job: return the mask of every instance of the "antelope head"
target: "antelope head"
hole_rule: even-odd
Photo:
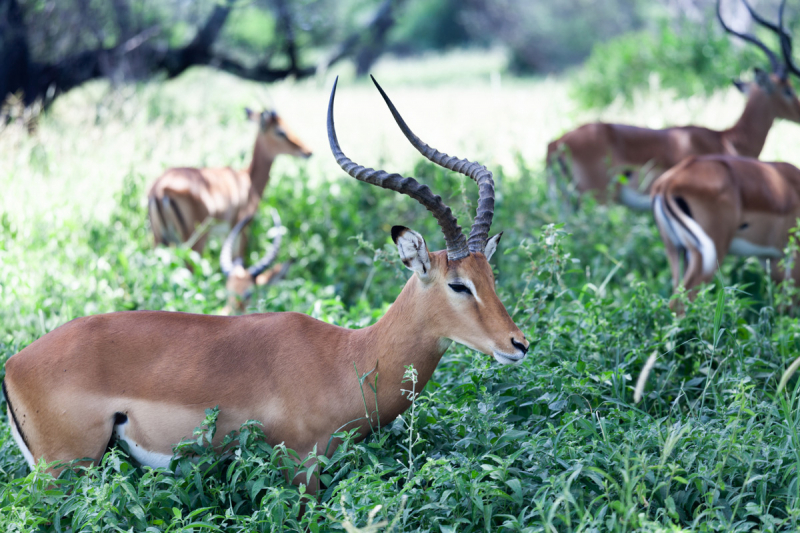
[[[312,152],[288,127],[279,115],[273,110],[265,110],[260,113],[255,112],[248,108],[244,108],[248,119],[249,120],[259,125],[259,133],[258,142],[262,143],[264,148],[273,155],[284,154],[292,155],[298,157],[307,158],[311,156]]]
[[[392,227],[392,237],[402,261],[414,274],[408,284],[414,284],[415,294],[422,302],[421,308],[429,311],[431,320],[425,325],[442,338],[453,340],[495,358],[501,364],[517,363],[525,359],[529,344],[524,335],[514,323],[496,293],[493,273],[489,261],[497,247],[501,234],[488,238],[494,210],[494,184],[492,174],[482,165],[441,153],[424,143],[411,131],[381,87],[373,80],[400,128],[413,146],[432,162],[469,177],[478,184],[479,198],[477,213],[468,240],[464,235],[449,207],[426,186],[412,178],[360,166],[348,158],[341,150],[334,127],[333,109],[337,78],[330,97],[327,120],[329,143],[338,164],[351,176],[359,180],[407,195],[421,203],[436,219],[444,234],[446,250],[429,252],[425,240],[419,233],[401,226]]]
[[[800,75],[792,59],[792,42],[791,37],[783,28],[783,14],[786,0],[782,0],[779,10],[779,21],[777,25],[770,22],[759,15],[752,7],[747,0],[742,0],[754,21],[777,34],[781,44],[782,60],[776,54],[759,39],[751,34],[742,33],[732,30],[724,21],[721,15],[720,6],[721,0],[717,0],[717,16],[725,31],[755,45],[764,52],[770,62],[771,70],[767,72],[759,68],[754,68],[754,80],[750,82],[734,81],[735,86],[749,98],[761,95],[768,100],[773,116],[800,124],[800,101],[789,79],[789,74]]]
[[[220,267],[227,279],[226,283],[227,303],[221,314],[243,313],[252,294],[257,286],[266,285],[282,279],[291,263],[288,262],[271,267],[278,255],[284,229],[277,211],[272,209],[273,227],[269,233],[273,239],[272,246],[268,253],[260,260],[249,268],[245,268],[241,256],[233,260],[232,252],[235,242],[242,230],[252,219],[252,215],[245,218],[238,222],[231,231],[222,246],[220,257]]]

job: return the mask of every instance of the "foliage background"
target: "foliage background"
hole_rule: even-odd
[[[377,529],[399,531],[797,531],[800,509],[797,378],[782,395],[775,390],[783,371],[799,354],[800,328],[793,314],[775,311],[791,296],[792,287],[774,287],[756,261],[730,258],[683,319],[669,313],[670,281],[662,246],[649,216],[586,201],[576,213],[546,192],[542,160],[547,142],[575,125],[598,118],[658,127],[681,122],[721,128],[734,122],[744,98],[725,84],[705,95],[699,88],[704,72],[751,67],[733,46],[709,39],[711,63],[696,32],[669,29],[655,35],[640,67],[626,67],[642,34],[621,37],[594,55],[585,68],[559,76],[518,77],[508,72],[516,51],[491,38],[484,48],[460,48],[463,37],[427,46],[460,46],[442,55],[383,58],[373,70],[414,130],[434,147],[485,163],[494,171],[498,190],[494,231],[505,231],[495,260],[498,294],[533,344],[527,361],[509,369],[461,346],[452,346],[411,412],[360,444],[349,441],[323,467],[327,488],[317,503],[283,482],[287,451],[264,445],[256,425],[245,426],[234,456],[221,459],[201,447],[215,420],[212,412],[188,449],[202,453],[198,465],[181,462],[181,472],[137,468],[119,447],[100,466],[53,482],[39,469],[29,472],[10,435],[4,407],[0,411],[0,528],[5,531],[318,531],[365,527],[371,520],[392,522]],[[279,159],[261,209],[278,206],[288,231],[280,258],[296,260],[285,281],[257,292],[250,312],[296,310],[345,327],[363,327],[380,318],[408,278],[388,238],[390,226],[402,223],[423,233],[432,249],[443,245],[435,221],[416,203],[348,179],[328,154],[323,117],[333,74],[342,74],[335,115],[343,148],[354,160],[419,177],[447,199],[465,227],[471,219],[477,195],[473,185],[422,160],[399,133],[373,86],[354,78],[352,65],[344,64],[333,73],[263,86],[207,69],[194,69],[175,80],[121,84],[95,81],[58,99],[29,136],[23,124],[11,120],[0,136],[0,362],[63,322],[87,314],[128,309],[163,309],[214,314],[225,304],[224,281],[217,266],[221,236],[219,231],[202,257],[179,249],[152,248],[146,220],[145,188],[165,167],[188,164],[246,166],[254,133],[243,117],[242,106],[273,105],[316,153],[308,162]],[[797,124],[776,123],[762,157],[799,163]],[[259,46],[251,15],[228,27],[231,47]],[[678,81],[641,84],[626,97],[624,83],[653,68],[653,62],[664,63],[658,76]],[[656,357],[641,403],[632,401],[635,381],[650,356]],[[574,87],[608,70],[608,80],[588,86],[597,100],[584,103]],[[268,228],[263,215],[256,220],[250,256],[258,257]],[[420,24],[397,24],[396,31],[432,35]],[[410,3],[427,25],[436,21],[421,3]],[[683,68],[697,55],[699,75]],[[308,512],[297,520],[302,501]]]

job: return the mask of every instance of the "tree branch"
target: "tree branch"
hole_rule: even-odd
[[[290,10],[286,0],[275,0],[278,18],[278,23],[284,36],[286,43],[285,47],[287,56],[288,56],[290,65],[289,69],[291,73],[296,74],[299,72],[296,44],[294,30],[294,26]]]
[[[25,106],[30,105],[35,100],[27,97],[28,90],[27,83],[29,76],[30,53],[27,27],[17,0],[0,0],[0,103],[4,102],[6,97],[22,90],[25,94]]]
[[[180,49],[168,49],[160,63],[166,70],[169,78],[173,78],[179,75],[192,65],[201,64],[206,64],[212,59],[211,49],[226,21],[234,4],[234,0],[227,0],[224,4],[216,5],[203,26],[188,45]]]
[[[358,30],[346,38],[332,54],[318,66],[318,71],[323,72],[339,61],[352,55],[357,55],[357,75],[363,75],[375,61],[384,48],[386,35],[395,22],[394,11],[406,0],[384,0],[364,27]]]

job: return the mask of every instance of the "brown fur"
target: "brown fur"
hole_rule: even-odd
[[[642,178],[637,171],[646,165],[652,165],[652,174],[657,176],[689,156],[718,154],[737,155],[757,158],[765,143],[767,135],[775,119],[780,118],[800,123],[800,103],[789,81],[780,79],[776,74],[759,73],[756,81],[747,84],[748,100],[741,117],[732,128],[720,131],[694,126],[675,127],[659,130],[617,124],[597,123],[587,124],[565,134],[548,145],[547,164],[552,167],[562,157],[571,158],[572,179],[579,193],[591,192],[604,202],[612,176],[630,170],[630,185],[637,189]]]
[[[680,204],[681,199],[688,206],[691,216],[714,243],[718,263],[728,254],[733,239],[738,238],[759,246],[773,248],[782,252],[788,243],[789,231],[795,226],[800,215],[800,170],[787,163],[768,163],[749,158],[730,156],[701,156],[687,159],[660,177],[653,185],[651,194],[654,199],[659,197],[668,202],[671,208],[668,217],[676,224],[681,223],[673,217],[685,217]],[[667,229],[658,224],[666,248],[675,288],[682,284],[693,299],[698,285],[713,278],[715,271],[703,273],[700,266],[701,256],[698,249],[691,247],[692,255],[682,280],[680,274],[681,254],[669,237]],[[780,272],[775,260],[772,275],[777,282],[787,278],[800,279],[800,266],[796,261],[792,272]]]
[[[231,168],[170,168],[153,183],[148,194],[150,222],[156,244],[176,244],[188,241],[198,225],[209,217],[227,223],[231,228],[241,219],[256,212],[270,177],[270,170],[274,160],[279,154],[287,154],[299,157],[310,157],[311,151],[289,129],[279,115],[267,112],[260,114],[249,113],[250,120],[259,121],[259,131],[255,142],[251,164],[247,170],[235,170]],[[192,248],[200,253],[204,249],[207,239],[207,233],[198,238]],[[244,251],[246,242],[243,236],[240,241],[240,256]]]
[[[297,313],[273,313],[228,317],[145,311],[121,312],[76,319],[43,336],[7,361],[5,385],[14,407],[14,415],[35,459],[67,461],[85,456],[98,463],[111,436],[116,413],[128,415],[128,434],[148,450],[166,454],[202,422],[204,409],[219,405],[217,440],[250,418],[261,421],[270,444],[284,443],[304,456],[314,448],[323,453],[333,432],[348,424],[366,434],[368,428],[354,364],[360,374],[376,369],[379,418],[372,423],[387,424],[410,405],[400,392],[405,365],[413,364],[419,374],[418,391],[428,382],[451,338],[489,355],[496,351],[520,353],[513,343],[529,346],[495,293],[493,271],[481,252],[457,261],[448,261],[446,252],[431,253],[428,279],[413,275],[385,316],[372,326],[357,331],[340,328]],[[447,287],[456,278],[471,280],[482,304]],[[370,410],[376,403],[370,387],[363,389]]]

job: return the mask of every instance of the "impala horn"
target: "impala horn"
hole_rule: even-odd
[[[779,27],[781,38],[781,45],[783,57],[788,71],[792,73],[796,76],[800,76],[800,70],[795,64],[792,57],[792,39],[790,34],[784,30],[783,19],[785,0],[783,0],[779,9]]]
[[[232,248],[238,236],[242,230],[252,219],[252,214],[239,221],[232,229],[223,244],[220,255],[220,267],[226,278],[229,277],[235,267],[242,264],[242,258],[238,257],[234,263],[232,257]]]
[[[390,174],[382,170],[377,170],[356,164],[342,152],[335,131],[333,116],[334,97],[338,81],[338,76],[333,86],[329,102],[327,117],[327,127],[329,143],[333,154],[339,166],[353,178],[407,195],[421,203],[436,219],[444,234],[449,260],[457,260],[468,256],[470,252],[466,239],[456,219],[451,210],[442,200],[440,196],[434,194],[428,186],[421,184],[411,177],[404,177],[395,173]]]
[[[800,73],[794,64],[792,58],[792,39],[790,34],[783,29],[783,16],[786,0],[782,0],[779,9],[779,23],[776,25],[766,20],[757,13],[751,6],[748,0],[742,0],[752,18],[759,24],[769,29],[779,37],[783,59],[783,65],[777,73],[784,81],[790,72],[800,76]]]
[[[248,268],[248,274],[254,279],[272,265],[276,259],[279,253],[283,234],[285,233],[285,229],[282,225],[279,215],[276,209],[272,209],[273,226],[268,233],[274,234],[271,247],[268,253],[263,256],[257,263]]]
[[[772,72],[776,73],[782,76],[785,74],[786,69],[781,63],[773,52],[760,40],[753,35],[738,32],[730,28],[724,21],[721,14],[721,0],[717,0],[716,12],[719,21],[725,31],[757,46],[766,54],[771,64]],[[774,26],[767,22],[759,16],[757,16],[748,3],[745,1],[745,5],[753,18],[758,22],[773,30],[778,30]]]
[[[271,248],[267,254],[257,263],[247,269],[248,274],[254,279],[264,271],[271,266],[277,257],[279,252],[284,230],[279,216],[277,210],[272,209],[273,227],[270,232],[275,232]],[[239,221],[230,232],[223,244],[220,256],[220,268],[225,276],[229,277],[235,267],[243,263],[242,258],[232,259],[232,251],[234,243],[244,227],[252,220],[253,216],[251,215]]]
[[[428,145],[412,132],[385,92],[375,79],[371,76],[373,82],[384,99],[400,129],[412,145],[426,158],[438,165],[469,177],[475,181],[479,188],[479,198],[476,216],[472,225],[468,242],[470,252],[484,252],[488,238],[488,233],[491,226],[494,210],[495,191],[492,173],[484,166],[477,163],[445,154]]]

